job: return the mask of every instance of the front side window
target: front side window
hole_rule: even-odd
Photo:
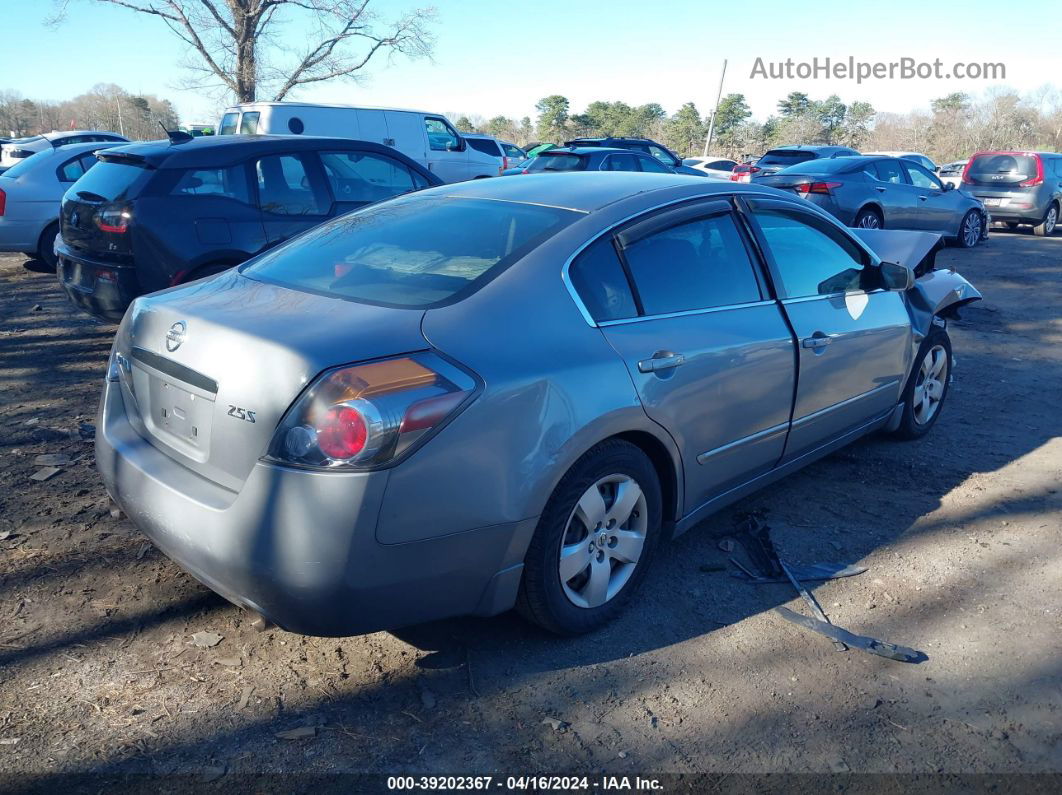
[[[436,117],[425,117],[425,126],[429,142],[430,149],[434,151],[452,151],[460,149],[461,139],[454,129],[443,119]]]
[[[609,155],[606,161],[605,170],[616,171],[624,171],[631,172],[639,170],[634,154],[623,154],[613,154]]]
[[[942,191],[942,183],[934,176],[925,169],[920,166],[913,163],[904,162],[902,165],[909,177],[911,182],[915,187],[923,189],[938,191]]]
[[[239,116],[239,112],[227,112],[222,119],[218,131],[218,135],[230,135],[235,133]]]
[[[458,199],[419,193],[375,205],[333,219],[263,255],[241,271],[248,277],[325,295],[401,308],[422,308],[469,294],[582,215],[573,211],[535,205],[477,199]]]
[[[246,177],[243,165],[218,168],[190,169],[184,171],[171,191],[171,196],[203,196],[226,197],[246,204],[250,203]]]
[[[526,159],[526,153],[518,147],[509,143],[501,142],[501,146],[504,152],[505,156],[511,159]]]
[[[670,169],[662,163],[652,157],[640,156],[637,159],[642,171],[656,173],[671,173]]]
[[[864,283],[867,273],[862,251],[857,245],[827,222],[801,212],[778,209],[757,208],[754,214],[777,268],[786,297],[801,297],[859,291],[868,288]]]
[[[724,213],[683,223],[652,234],[626,246],[624,253],[645,314],[652,315],[754,302],[762,298],[746,246],[732,214]]]
[[[656,145],[650,145],[648,148],[649,152],[654,158],[667,165],[674,166],[678,164],[675,158],[668,152],[661,147]]]
[[[412,174],[405,166],[385,156],[362,152],[322,152],[320,157],[336,201],[366,203],[384,200],[416,189]]]
[[[240,124],[240,134],[244,134],[253,135],[257,133],[260,116],[260,112],[244,112]]]
[[[263,211],[280,215],[319,215],[328,212],[329,204],[321,188],[312,182],[303,159],[296,155],[273,155],[258,159],[255,168],[257,181],[259,204]]]
[[[637,309],[629,284],[609,234],[589,245],[575,260],[569,270],[569,278],[593,319],[598,322],[629,318],[637,315]]]

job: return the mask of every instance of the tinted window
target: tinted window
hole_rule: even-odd
[[[670,169],[662,163],[652,157],[640,156],[637,159],[642,171],[644,172],[665,173],[671,173]]]
[[[790,173],[806,175],[820,175],[840,173],[857,170],[861,167],[868,170],[873,165],[869,162],[853,161],[846,159],[835,159],[821,158],[796,164],[783,169],[781,173]]]
[[[609,235],[594,242],[577,257],[569,271],[571,281],[594,320],[598,322],[632,317],[638,314],[629,284]]]
[[[214,196],[225,197],[250,204],[246,173],[242,165],[224,168],[191,169],[184,171],[177,183],[171,191],[172,196]]]
[[[875,176],[878,180],[894,184],[905,184],[905,179],[901,171],[899,160],[882,160],[877,161],[872,164]]]
[[[748,252],[731,214],[721,214],[688,222],[650,235],[626,247],[624,253],[640,297],[645,314],[652,315],[758,301],[761,297]]]
[[[526,158],[526,153],[521,149],[512,144],[501,142],[501,146],[506,156],[512,159],[522,159]]]
[[[248,276],[329,295],[401,307],[423,307],[450,298],[463,291],[471,291],[582,215],[572,211],[510,202],[450,198],[417,194],[352,212],[328,222],[262,256],[243,271]]]
[[[912,184],[918,188],[932,190],[942,190],[942,186],[938,179],[925,169],[913,163],[905,162],[902,164],[909,177]]]
[[[731,171],[736,164],[733,160],[718,160],[710,162],[705,165],[705,168],[720,170]]]
[[[229,112],[224,115],[218,130],[218,135],[225,135],[234,134],[236,131],[236,127],[239,114],[236,112]]]
[[[245,112],[242,116],[240,127],[240,134],[256,134],[260,116],[260,112]]]
[[[535,158],[526,166],[526,170],[530,172],[557,171],[578,171],[585,170],[587,166],[587,161],[586,157],[574,154],[549,152],[541,154]]]
[[[59,168],[58,175],[60,181],[65,182],[74,182],[84,174],[86,170],[82,162],[78,157],[65,163]]]
[[[755,210],[755,215],[778,269],[787,298],[863,290],[862,279],[865,270],[862,251],[841,232],[831,227],[828,222],[800,212],[760,208]]]
[[[661,162],[671,166],[677,165],[678,163],[677,159],[661,147],[654,145],[649,145],[648,150],[649,154]]]
[[[636,158],[633,154],[612,154],[607,156],[605,163],[605,170],[618,171],[639,171]]]
[[[494,156],[499,156],[498,146],[496,142],[492,140],[486,139],[466,138],[467,143],[474,149],[481,152]]]
[[[262,209],[273,214],[288,215],[316,215],[325,213],[328,209],[328,203],[319,190],[315,190],[302,159],[295,155],[274,155],[259,159],[256,164],[256,172],[259,202]]]
[[[92,193],[102,197],[105,201],[113,201],[130,197],[133,192],[131,189],[140,177],[147,173],[146,169],[129,163],[103,161],[82,176],[78,181],[76,187],[79,192]]]
[[[815,155],[813,152],[792,150],[771,150],[758,160],[756,165],[781,165],[786,166],[815,159]]]
[[[344,202],[375,202],[414,190],[415,186],[411,172],[403,165],[386,156],[361,152],[322,152],[321,159],[335,199]]]
[[[425,117],[425,125],[430,147],[433,151],[447,151],[460,149],[461,138],[444,119],[433,117]]]

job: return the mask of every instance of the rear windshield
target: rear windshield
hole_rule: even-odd
[[[575,154],[547,152],[539,155],[528,164],[526,171],[535,172],[545,171],[549,172],[564,171],[578,171],[585,170],[587,166],[587,157]]]
[[[972,159],[967,176],[970,181],[985,184],[1004,184],[1020,182],[1038,176],[1037,157],[1026,154],[982,154]]]
[[[806,161],[816,159],[815,152],[795,150],[774,150],[766,153],[756,164],[760,166],[767,165],[789,165]]]
[[[37,164],[47,159],[52,155],[54,150],[46,150],[34,154],[27,158],[21,159],[14,165],[3,172],[2,176],[8,177],[14,179],[35,168]]]
[[[579,217],[575,211],[510,202],[417,195],[378,204],[329,221],[273,250],[244,267],[242,273],[252,278],[315,293],[381,305],[405,308],[424,308],[464,297]]]
[[[77,193],[91,193],[107,201],[113,201],[129,198],[129,190],[136,180],[147,171],[143,166],[122,162],[104,161],[99,163],[78,180],[74,186]]]
[[[841,173],[858,169],[867,165],[869,161],[862,160],[856,161],[846,158],[836,159],[821,158],[789,166],[783,169],[778,173],[796,173],[812,175],[820,175]]]

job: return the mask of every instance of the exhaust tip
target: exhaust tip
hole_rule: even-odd
[[[247,609],[250,616],[250,626],[257,632],[264,632],[276,627],[276,625],[260,613],[251,609]]]

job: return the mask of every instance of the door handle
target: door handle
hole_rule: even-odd
[[[806,338],[801,341],[802,348],[811,349],[816,349],[823,348],[831,343],[833,337],[816,332],[816,335]]]
[[[652,358],[644,360],[638,361],[638,370],[643,373],[657,372],[677,367],[681,365],[685,362],[685,358],[682,354],[668,353],[669,354],[656,355]]]
[[[886,190],[886,188],[878,186],[877,187],[876,185],[875,190],[880,193],[884,193]]]
[[[919,199],[922,201],[927,201],[929,197],[925,196],[919,196]]]

